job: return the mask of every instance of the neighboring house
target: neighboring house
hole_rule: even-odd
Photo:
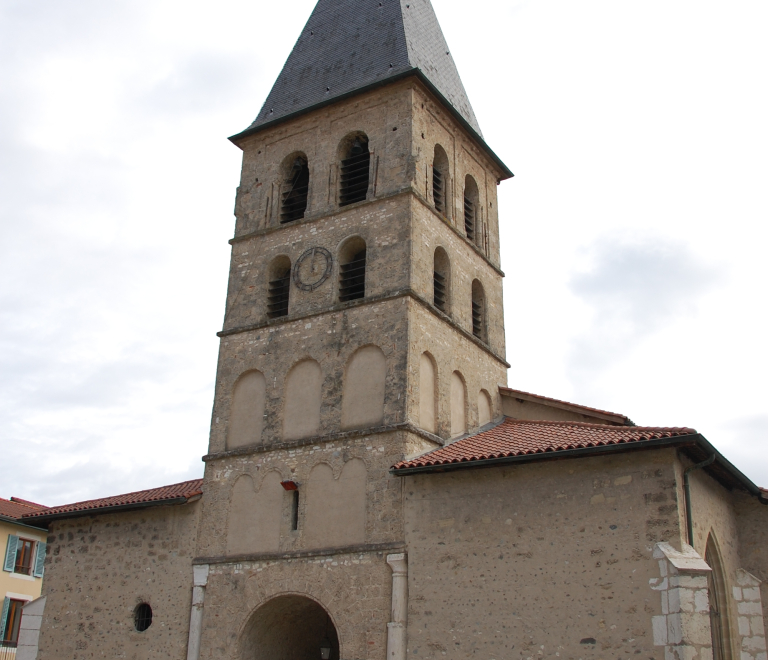
[[[3,563],[0,575],[0,598],[2,598],[2,610],[0,614],[0,660],[4,660],[15,656],[22,616],[22,609],[25,604],[38,598],[41,594],[46,548],[46,530],[19,521],[24,514],[43,511],[46,507],[13,497],[9,500],[0,498],[0,546]]]

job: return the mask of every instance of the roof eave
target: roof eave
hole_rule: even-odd
[[[557,451],[464,462],[396,469],[389,470],[393,475],[398,476],[445,472],[466,469],[477,469],[515,464],[604,455],[624,452],[639,451],[670,447],[682,448],[691,447],[697,448],[708,456],[715,454],[715,463],[704,471],[710,472],[718,465],[742,488],[762,502],[768,502],[768,498],[762,496],[761,489],[729,461],[700,433],[629,443],[624,443],[561,451]]]
[[[0,522],[17,525],[22,527],[39,531],[48,531],[44,528],[40,527],[36,527],[32,525],[26,523],[20,522],[20,520],[8,516],[0,515]]]
[[[48,525],[51,521],[72,518],[87,517],[106,514],[123,512],[161,506],[182,505],[200,498],[200,494],[187,497],[185,496],[147,502],[133,503],[113,506],[82,510],[62,512],[46,515],[35,516],[32,520],[42,522]]]
[[[294,119],[319,109],[353,97],[394,83],[412,76],[417,77],[429,90],[449,111],[458,122],[482,148],[500,169],[503,174],[500,180],[505,180],[515,176],[511,171],[472,126],[418,68],[412,68],[395,75],[348,92],[256,126],[251,127],[228,138],[234,144],[241,148],[240,141],[257,133]]]

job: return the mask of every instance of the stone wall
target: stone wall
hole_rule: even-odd
[[[761,599],[764,606],[763,610],[764,626],[768,630],[768,574],[768,506],[759,504],[755,497],[744,494],[734,494],[734,502],[736,510],[741,561],[741,567],[761,581]]]
[[[650,587],[658,578],[658,567],[652,556],[657,542],[679,538],[673,450],[657,450],[602,457],[532,463],[512,466],[405,477],[405,528],[409,557],[409,591],[408,640],[409,656],[417,658],[465,657],[504,658],[597,658],[638,657],[661,660],[664,652],[654,645],[652,617],[662,615],[660,597]]]
[[[192,555],[194,551],[200,505],[197,501],[183,506],[159,507],[134,511],[51,522],[48,539],[49,551],[43,588],[46,601],[37,660],[83,660],[98,657],[133,660],[170,659],[182,660],[186,658],[192,587]],[[143,601],[151,605],[153,612],[153,624],[144,632],[137,632],[134,625],[134,609]]]
[[[391,572],[384,552],[354,552],[330,556],[322,555],[211,565],[206,593],[201,656],[201,660],[246,660],[243,650],[253,643],[249,638],[250,625],[259,608],[275,597],[287,595],[304,596],[320,604],[327,612],[338,633],[340,644],[340,656],[343,660],[368,658],[384,660],[386,653],[387,628],[391,598]]]

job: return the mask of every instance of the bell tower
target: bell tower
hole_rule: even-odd
[[[496,186],[512,174],[485,142],[429,0],[319,0],[255,122],[230,140],[243,152],[224,325],[222,331],[196,564],[208,570],[199,657],[258,657],[270,655],[270,621],[304,617],[306,632],[285,631],[283,638],[328,649],[329,658],[383,658],[398,634],[392,611],[394,560],[406,567],[400,481],[388,472],[392,465],[473,432],[502,416],[498,385],[506,385],[506,372]]]

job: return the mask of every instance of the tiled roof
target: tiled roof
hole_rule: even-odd
[[[251,129],[297,112],[311,108],[404,73],[418,69],[477,133],[482,134],[431,4],[430,0],[319,0],[255,121]]]
[[[581,409],[587,412],[597,413],[601,415],[610,416],[629,421],[628,417],[621,414],[581,405],[568,402],[544,396],[510,388],[504,387],[499,387],[500,391],[505,392],[513,396],[518,394],[537,399],[563,405],[568,407]]]
[[[33,513],[37,511],[46,509],[41,505],[33,504],[17,498],[13,498],[10,500],[0,498],[0,515],[7,518],[18,519],[28,513]]]
[[[133,505],[141,505],[164,502],[179,499],[187,499],[202,494],[203,479],[198,479],[177,484],[105,498],[92,500],[61,506],[48,508],[42,511],[29,513],[23,516],[26,519],[57,517],[63,517],[69,514],[84,514],[114,507],[129,507]]]
[[[574,422],[526,421],[506,419],[490,430],[460,440],[410,461],[403,461],[393,466],[394,470],[447,465],[542,454],[623,444],[638,444],[646,441],[697,434],[693,428],[624,427]]]

